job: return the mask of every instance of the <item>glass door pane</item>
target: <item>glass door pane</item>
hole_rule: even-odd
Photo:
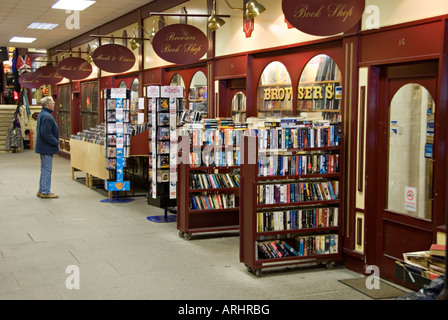
[[[391,101],[389,117],[388,173],[388,184],[386,208],[388,210],[407,215],[431,220],[432,202],[433,172],[433,157],[432,150],[434,135],[434,122],[435,104],[430,94],[423,86],[416,84],[406,84],[398,90]]]

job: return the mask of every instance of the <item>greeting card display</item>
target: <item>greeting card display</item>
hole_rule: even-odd
[[[130,130],[129,118],[129,90],[119,88],[115,89],[108,89],[105,93],[106,99],[105,103],[106,127],[106,168],[106,172],[105,189],[108,191],[130,191],[130,181],[124,181],[124,169],[126,166],[126,159],[130,154],[130,139],[129,134]]]

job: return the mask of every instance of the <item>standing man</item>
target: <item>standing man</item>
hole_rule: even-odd
[[[52,115],[56,104],[52,98],[48,96],[41,99],[42,109],[37,118],[37,128],[35,152],[40,154],[41,162],[41,171],[38,194],[36,195],[41,198],[59,198],[56,194],[50,192],[51,186],[51,179],[53,155],[59,153],[59,132],[58,127],[54,118]]]

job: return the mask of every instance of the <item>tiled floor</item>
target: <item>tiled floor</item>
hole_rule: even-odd
[[[330,271],[323,267],[300,268],[264,273],[260,278],[248,273],[245,266],[239,262],[239,242],[238,233],[198,238],[188,241],[180,238],[175,223],[157,223],[146,220],[148,216],[164,214],[163,210],[147,205],[145,197],[136,197],[129,203],[101,203],[106,197],[104,190],[87,188],[82,182],[72,180],[70,162],[58,156],[54,156],[52,192],[59,194],[60,199],[41,199],[36,197],[38,185],[40,162],[38,155],[29,149],[15,154],[0,154],[0,300],[44,299],[63,300],[84,299],[91,300],[100,299],[217,300],[311,300],[369,300],[369,297],[337,281],[361,276],[339,266]],[[79,274],[79,289],[68,289],[75,284],[74,278]]]

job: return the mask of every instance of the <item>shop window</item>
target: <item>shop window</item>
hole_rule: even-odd
[[[130,121],[131,125],[135,125],[139,123],[138,116],[139,118],[139,108],[138,104],[139,94],[139,81],[136,77],[136,79],[134,79],[131,85],[130,96]]]
[[[66,138],[70,137],[71,131],[71,111],[70,113],[71,108],[70,89],[69,85],[58,86],[58,117],[59,123],[58,123],[60,138]]]
[[[246,95],[242,92],[237,92],[232,99],[232,103],[231,107],[232,113],[232,118],[235,123],[242,123],[246,122]]]
[[[85,130],[94,127],[98,124],[98,86],[96,82],[87,82],[81,84],[82,105],[81,106],[81,118],[82,130]]]
[[[298,115],[302,114],[307,116],[311,113],[317,113],[314,117],[322,115],[323,120],[340,121],[340,108],[342,96],[341,75],[340,69],[332,58],[326,55],[322,54],[316,56],[309,61],[305,67],[301,75],[298,88],[297,100]]]
[[[127,89],[127,85],[126,85],[125,81],[121,81],[119,85],[119,88],[122,88]]]
[[[398,90],[392,99],[389,112],[388,172],[387,209],[398,213],[430,220],[432,211],[433,161],[433,152],[435,104],[430,94],[423,86],[416,84],[406,84]]]
[[[206,117],[207,113],[207,79],[204,73],[198,70],[193,77],[191,83],[189,90],[189,111],[198,114],[193,118],[197,120],[203,117]]]
[[[275,61],[266,66],[259,80],[257,97],[258,117],[264,118],[267,117],[279,117],[292,116],[292,101],[293,93],[290,75],[285,67],[281,62]]]

